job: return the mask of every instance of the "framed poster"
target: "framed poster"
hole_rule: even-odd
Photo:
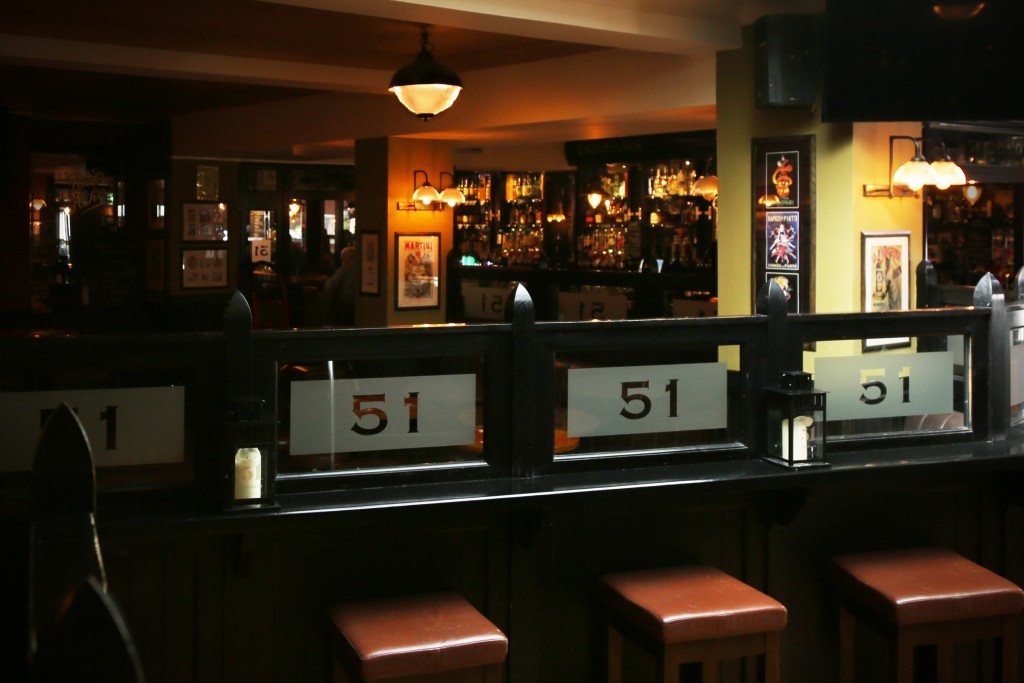
[[[799,248],[800,226],[800,215],[798,211],[771,211],[766,213],[766,245],[765,268],[771,270],[785,270],[800,271],[800,252]]]
[[[815,206],[815,136],[802,136],[753,139],[752,144],[753,185],[752,189],[753,283],[755,299],[759,287],[769,280],[783,281],[791,313],[813,312]]]
[[[183,228],[182,241],[228,241],[227,208],[224,203],[212,202],[197,202],[182,204]]]
[[[379,235],[375,233],[362,233],[360,237],[360,246],[359,250],[361,267],[360,272],[360,294],[364,295],[379,296],[380,292],[379,283]]]
[[[906,310],[910,309],[909,266],[910,232],[905,231],[891,232],[862,232],[862,282],[863,310],[867,312]],[[864,350],[884,348],[892,348],[911,345],[909,337],[865,339],[863,345]]]
[[[785,295],[788,306],[787,310],[790,314],[799,312],[799,274],[792,272],[769,272],[766,273],[765,282],[773,280],[780,286]]]
[[[396,234],[395,238],[396,310],[410,309],[440,308],[439,290],[440,244],[440,233],[429,233],[427,234]]]
[[[146,241],[146,289],[149,291],[164,291],[164,243],[162,239],[151,239]]]
[[[182,249],[182,280],[181,285],[183,289],[214,288],[224,288],[228,286],[227,249]]]

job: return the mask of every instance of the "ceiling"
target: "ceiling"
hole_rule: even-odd
[[[457,152],[477,153],[486,148],[541,145],[562,141],[714,127],[714,54],[741,45],[741,28],[763,13],[819,10],[820,0],[327,0],[177,0],[160,3],[131,0],[35,0],[31,3],[8,3],[0,29],[0,107],[41,118],[114,121],[172,120],[174,153],[180,156],[351,162],[353,139],[386,135],[405,135],[452,140]],[[429,26],[436,59],[460,73],[466,89],[454,108],[425,124],[405,112],[385,89],[392,73],[416,56],[422,26]]]

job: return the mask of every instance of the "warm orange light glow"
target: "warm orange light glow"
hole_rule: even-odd
[[[947,0],[944,2],[937,3],[933,5],[933,11],[940,17],[947,20],[961,21],[973,18],[979,14],[986,6],[986,2],[967,2],[952,0]]]

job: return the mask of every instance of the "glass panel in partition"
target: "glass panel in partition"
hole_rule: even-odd
[[[366,359],[283,364],[279,369],[278,396],[278,468],[281,473],[324,471],[355,471],[475,462],[484,460],[483,419],[483,355],[451,357]]]
[[[0,433],[4,433],[4,455],[0,462],[0,481],[9,474],[30,472],[41,430],[51,412],[64,402],[74,410],[88,437],[96,470],[97,483],[100,488],[141,484],[182,482],[194,479],[195,426],[198,410],[197,397],[211,392],[197,392],[199,369],[187,367],[19,367],[15,363],[0,374]]]
[[[1010,373],[1009,382],[1010,404],[1009,408],[1011,424],[1018,425],[1024,421],[1024,328],[1012,328],[1010,332]]]
[[[718,361],[723,351],[736,347],[708,346],[659,349],[561,352],[556,356],[555,379],[555,459],[564,459],[661,452],[672,449],[707,449],[740,443],[742,387],[733,382],[724,362]]]
[[[861,351],[845,355],[823,355],[832,343],[841,349],[844,342],[822,340],[817,343],[814,357],[810,360],[816,388],[827,391],[828,440],[889,435],[908,435],[970,428],[970,338],[962,335],[906,337],[900,347],[880,352],[865,342]]]

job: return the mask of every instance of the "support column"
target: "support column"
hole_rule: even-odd
[[[356,299],[356,325],[364,327],[445,322],[445,286],[447,279],[446,255],[453,245],[453,223],[451,210],[435,211],[404,211],[397,208],[398,202],[409,202],[414,189],[414,170],[426,171],[432,184],[441,192],[440,172],[453,172],[451,142],[401,138],[374,138],[356,141],[356,192],[357,202],[356,241],[362,276],[366,255],[362,250],[364,234],[377,234],[377,282],[379,295],[365,294],[361,280]],[[432,259],[432,265],[438,276],[438,308],[396,309],[396,235],[432,234],[440,234],[440,250]]]

